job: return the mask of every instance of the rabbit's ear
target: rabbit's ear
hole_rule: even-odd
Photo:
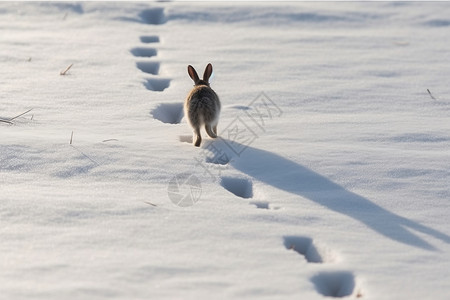
[[[196,71],[190,64],[188,67],[188,73],[192,80],[196,83],[200,80]]]
[[[209,79],[213,71],[211,63],[209,63],[206,67],[204,72],[203,79],[204,81],[209,82]]]

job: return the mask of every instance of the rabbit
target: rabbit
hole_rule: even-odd
[[[204,125],[207,134],[212,138],[217,138],[217,127],[221,108],[221,104],[218,96],[210,86],[209,79],[213,71],[211,63],[209,63],[206,67],[204,72],[203,79],[199,79],[197,72],[190,64],[188,67],[188,73],[190,77],[194,82],[194,87],[187,96],[184,106],[184,113],[190,126],[194,129],[193,142],[196,147],[200,146],[202,140],[200,132],[201,125]]]

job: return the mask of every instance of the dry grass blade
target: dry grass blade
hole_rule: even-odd
[[[18,115],[14,117],[7,120],[8,121],[12,123],[11,121],[12,121],[17,118],[24,115],[29,112],[33,110],[31,109],[29,109],[29,110]]]
[[[60,75],[66,75],[66,74],[70,69],[73,65],[73,63],[69,65],[65,70],[60,72]]]
[[[432,94],[428,88],[427,91],[432,99],[435,100],[437,100]]]
[[[13,122],[6,120],[0,119],[0,122],[4,123],[13,124]]]

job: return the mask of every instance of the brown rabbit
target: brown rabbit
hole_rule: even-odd
[[[200,129],[203,124],[207,133],[212,138],[217,138],[217,127],[219,119],[221,104],[218,95],[210,88],[209,79],[212,73],[212,65],[209,63],[205,69],[203,79],[199,79],[197,72],[190,64],[188,67],[188,73],[194,82],[194,87],[188,95],[185,101],[184,108],[184,113],[188,122],[194,131],[193,142],[196,147],[200,146],[202,138],[201,139]]]

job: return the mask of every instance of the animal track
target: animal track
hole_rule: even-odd
[[[154,75],[158,75],[160,66],[160,63],[158,62],[137,62],[136,65],[136,67],[142,71],[142,72]]]
[[[221,180],[220,184],[227,190],[237,196],[243,198],[249,198],[253,197],[253,189],[252,182],[248,179],[243,178],[227,177],[222,177]]]
[[[148,48],[138,47],[130,50],[130,51],[134,56],[139,57],[152,57],[157,55],[157,50],[154,48]]]
[[[333,272],[322,272],[316,275],[311,278],[311,282],[315,285],[317,291],[324,296],[337,298],[344,297],[352,295],[355,289],[355,280],[354,276],[351,272],[345,271],[337,271]]]
[[[150,25],[158,25],[163,24],[167,21],[164,12],[164,8],[152,8],[144,10],[139,15],[143,22]]]
[[[155,91],[162,91],[169,87],[170,83],[170,79],[152,78],[151,79],[147,79],[145,83],[144,81],[144,85],[148,90]]]
[[[293,236],[284,236],[284,245],[286,249],[293,250],[298,253],[304,256],[308,263],[322,263],[325,261],[319,253],[311,238],[307,237]]]
[[[151,115],[156,119],[164,123],[172,124],[176,124],[180,123],[184,115],[183,110],[183,104],[181,103],[168,103],[164,104],[160,104],[155,108],[151,111]]]
[[[141,36],[140,39],[141,42],[144,43],[159,43],[160,41],[160,40],[159,36]]]

